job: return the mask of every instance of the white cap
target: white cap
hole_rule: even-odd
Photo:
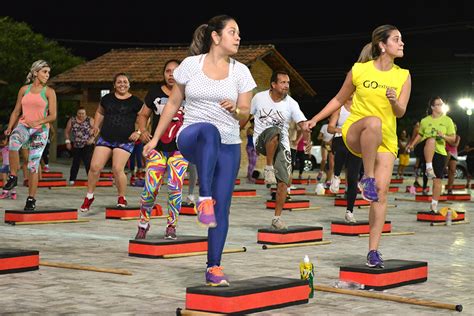
[[[304,259],[304,263],[309,263],[310,261],[308,255],[305,255]]]

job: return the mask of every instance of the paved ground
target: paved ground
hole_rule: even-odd
[[[127,314],[175,315],[176,308],[185,306],[185,288],[203,284],[206,256],[171,259],[149,259],[128,257],[128,242],[136,233],[136,221],[105,220],[104,207],[116,203],[115,189],[111,188],[98,188],[92,212],[80,216],[91,220],[85,223],[11,226],[3,223],[4,212],[0,212],[0,248],[36,249],[40,251],[41,260],[129,270],[132,276],[43,267],[37,271],[0,276],[0,315],[27,314]],[[256,242],[256,230],[270,223],[272,211],[266,210],[264,204],[269,192],[261,185],[250,185],[242,181],[241,188],[256,188],[258,197],[234,198],[231,210],[231,223],[226,248],[246,246],[248,252],[224,255],[223,264],[232,281],[261,276],[299,277],[299,262],[307,253],[314,263],[316,271],[315,284],[331,285],[337,280],[340,265],[365,262],[368,238],[330,235],[330,221],[343,219],[344,208],[334,207],[332,197],[307,196],[313,206],[322,206],[319,210],[284,212],[284,220],[293,225],[316,225],[324,227],[324,239],[333,241],[329,245],[271,250],[263,250]],[[455,225],[448,227],[431,227],[426,223],[416,222],[416,213],[427,208],[428,204],[395,201],[394,198],[409,198],[409,194],[398,193],[390,195],[390,203],[398,206],[389,209],[388,218],[392,223],[394,232],[414,231],[416,235],[383,237],[381,249],[385,259],[401,259],[427,261],[430,265],[428,282],[387,290],[386,294],[464,305],[464,314],[474,314],[474,272],[469,267],[474,261],[474,233],[471,225]],[[367,313],[389,315],[423,315],[456,314],[455,312],[425,307],[323,292],[317,292],[309,304],[265,312],[259,315],[361,315]],[[86,189],[69,188],[51,189],[41,188],[38,195],[38,208],[63,207],[79,208]],[[207,235],[195,222],[195,218],[182,216],[177,233]],[[22,209],[27,188],[19,187],[18,201],[0,200],[1,209]],[[149,236],[163,236],[165,220],[155,219]],[[130,204],[137,204],[140,190],[136,188],[129,188],[127,195]],[[455,203],[450,206],[460,210],[472,211],[474,203]],[[367,219],[368,209],[357,209],[356,214],[357,219]],[[68,166],[54,163],[52,170],[67,173]],[[163,194],[159,194],[159,201],[164,202]],[[315,185],[305,187],[312,192]]]

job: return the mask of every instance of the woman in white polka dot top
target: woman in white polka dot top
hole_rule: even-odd
[[[207,24],[200,25],[195,31],[190,48],[191,56],[186,58],[174,72],[175,84],[152,139],[145,147],[143,152],[145,156],[153,149],[184,99],[186,99],[186,112],[183,125],[179,131],[177,143],[180,151],[185,158],[197,166],[199,181],[199,200],[197,204],[198,221],[208,227],[208,259],[206,273],[206,284],[216,286],[228,286],[229,282],[222,270],[220,263],[228,229],[229,212],[234,185],[240,163],[240,150],[239,121],[248,119],[252,92],[256,85],[247,66],[229,57],[237,53],[240,44],[239,27],[234,19],[224,14],[211,18]]]

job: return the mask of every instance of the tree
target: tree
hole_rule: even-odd
[[[22,22],[17,22],[9,17],[0,17],[0,80],[6,81],[9,84],[0,84],[0,122],[6,123],[15,104],[18,91],[25,81],[28,72],[33,62],[40,59],[46,60],[52,67],[52,76],[63,72],[83,62],[82,58],[73,55],[68,49],[61,46],[56,42],[51,40],[46,39],[43,35],[34,33],[30,26]]]

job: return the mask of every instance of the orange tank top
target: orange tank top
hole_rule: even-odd
[[[30,84],[27,89],[21,101],[22,109],[22,115],[20,118],[19,123],[25,124],[26,121],[35,121],[43,119],[48,115],[48,101],[46,95],[46,86],[42,89],[40,93],[34,93],[30,92],[32,85]],[[41,128],[49,129],[49,123],[45,123],[47,124],[42,124]]]

